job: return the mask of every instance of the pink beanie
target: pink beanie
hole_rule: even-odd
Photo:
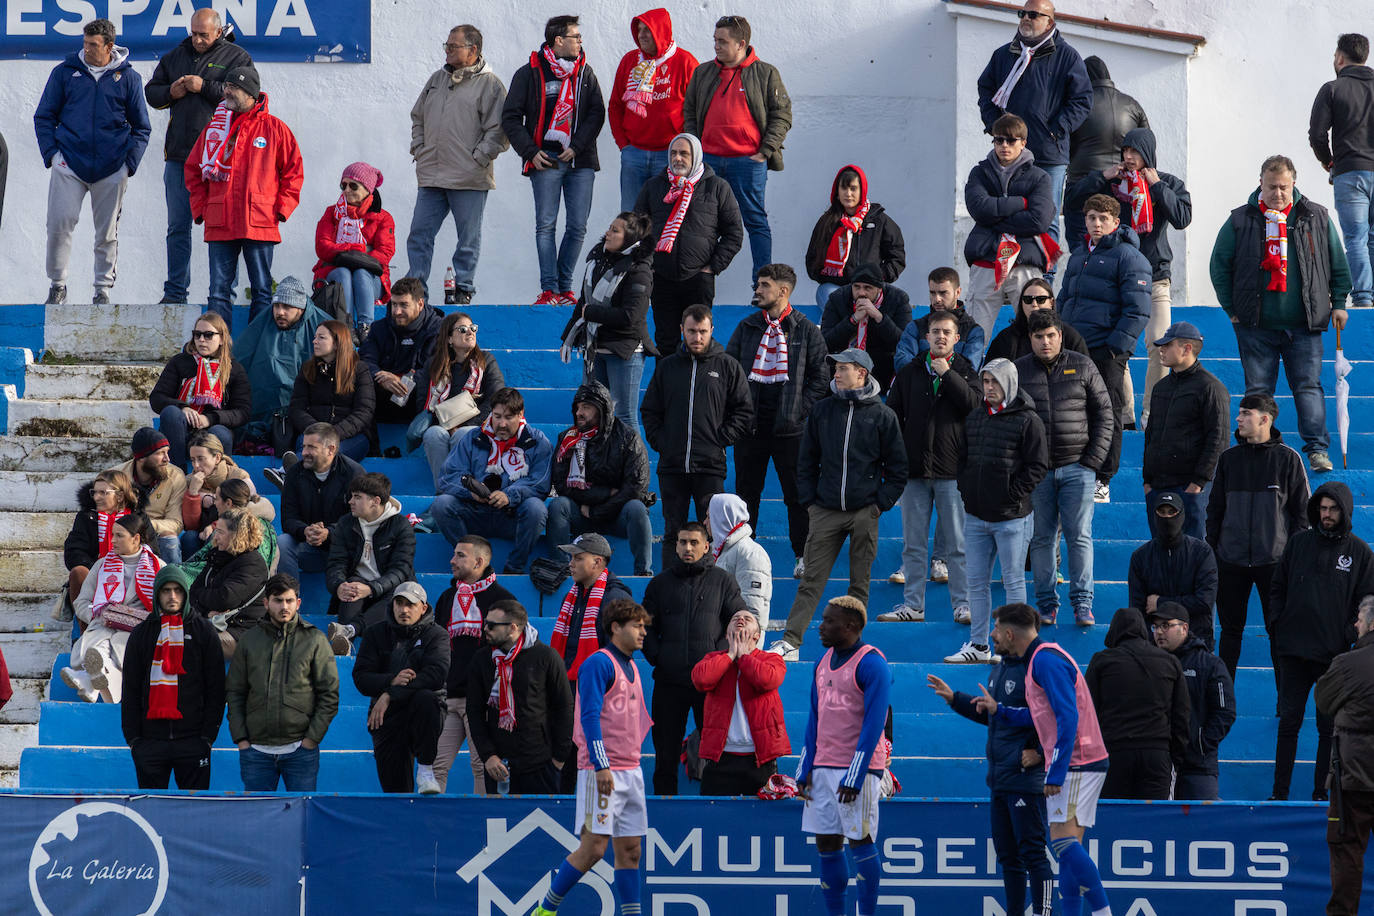
[[[345,167],[342,173],[342,180],[353,180],[363,185],[369,193],[373,191],[383,183],[383,174],[370,164],[359,161]]]

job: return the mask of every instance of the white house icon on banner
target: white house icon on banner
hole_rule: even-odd
[[[547,872],[518,899],[513,900],[489,879],[485,871],[534,833],[540,830],[571,853],[579,847],[579,839],[542,809],[535,809],[508,831],[506,818],[488,818],[487,823],[486,845],[455,873],[468,884],[477,878],[478,900],[477,916],[525,916],[547,893],[551,880],[551,872]],[[614,871],[604,859],[596,864],[580,883],[596,892],[601,902],[600,916],[615,916],[615,901],[612,886]]]

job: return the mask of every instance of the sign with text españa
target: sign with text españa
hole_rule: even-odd
[[[150,0],[0,0],[4,15],[0,37],[0,59],[18,58],[59,60],[81,48],[82,25],[97,17],[110,19],[116,28],[116,44],[129,48],[133,60],[155,60],[188,37],[191,17],[197,7],[212,6],[232,29],[236,40],[257,61],[310,62],[368,62],[371,58],[371,0]]]

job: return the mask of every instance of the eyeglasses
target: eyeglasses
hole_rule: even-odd
[[[1150,625],[1153,632],[1165,632],[1174,627],[1181,627],[1185,625],[1180,621],[1172,621],[1165,623],[1157,623]]]
[[[1022,138],[998,135],[991,138],[994,145],[1001,145],[1012,146],[1019,142],[1022,142]]]
[[[1051,295],[1028,295],[1022,295],[1020,300],[1022,304],[1031,305],[1029,304],[1042,305],[1053,300]]]
[[[461,49],[476,46],[471,43],[456,44],[452,43],[444,43],[442,46],[446,52],[452,52]]]
[[[483,623],[483,628],[489,630],[511,625],[512,621],[494,621],[488,620]]]
[[[1050,15],[1042,12],[1029,10],[1021,10],[1017,12],[1018,19],[1029,19],[1034,20],[1043,16],[1050,19]]]
[[[340,190],[356,190],[365,189],[365,186],[360,183],[352,181],[345,181],[340,184]]]
[[[210,340],[220,335],[217,330],[210,330],[206,331],[197,329],[193,331],[192,335],[194,339]]]
[[[478,326],[474,324],[470,325],[455,325],[453,330],[464,335],[469,334],[476,334],[478,330]]]
[[[564,40],[582,42],[582,35],[579,33],[569,33],[561,36]]]

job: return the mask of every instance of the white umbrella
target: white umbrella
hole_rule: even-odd
[[[1348,402],[1350,387],[1347,377],[1353,367],[1344,354],[1341,342],[1341,330],[1337,328],[1337,345],[1335,361],[1336,389],[1336,401],[1338,420],[1338,428],[1342,453],[1342,468],[1348,467],[1347,460],[1349,425],[1349,415]]]

